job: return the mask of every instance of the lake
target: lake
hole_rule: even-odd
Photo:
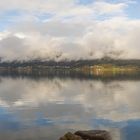
[[[112,136],[114,140],[140,140],[140,79],[134,78],[113,78],[105,79],[86,77],[88,78],[73,77],[70,76],[66,77],[55,76],[51,77],[43,76],[45,77],[25,76],[11,76],[0,76],[0,140],[58,140],[60,136],[69,131],[73,132],[79,130],[102,129],[108,130]]]

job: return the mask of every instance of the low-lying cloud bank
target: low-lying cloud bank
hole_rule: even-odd
[[[132,19],[128,18],[125,12],[125,8],[129,6],[130,2],[114,3],[107,2],[101,1],[92,2],[92,5],[85,4],[72,1],[68,0],[66,1],[60,0],[61,4],[63,4],[62,6],[57,2],[47,1],[49,2],[44,4],[50,4],[50,7],[46,7],[40,4],[42,0],[36,0],[34,5],[29,5],[26,8],[26,1],[23,3],[18,3],[13,5],[13,9],[18,7],[24,13],[22,16],[23,19],[17,17],[16,21],[5,30],[0,32],[0,56],[3,61],[24,60],[31,60],[35,59],[48,60],[52,59],[57,61],[66,60],[89,59],[101,58],[107,56],[117,59],[140,59],[140,38],[139,40],[140,32],[140,19]],[[33,16],[39,9],[39,5],[42,9],[39,15]],[[45,9],[49,14],[43,16]],[[8,0],[4,3],[0,2],[3,7]],[[7,10],[6,8],[2,8],[3,11]],[[66,13],[65,11],[65,5],[67,9]],[[66,6],[66,2],[69,4]],[[23,8],[20,6],[23,5]],[[64,9],[62,10],[63,5]]]

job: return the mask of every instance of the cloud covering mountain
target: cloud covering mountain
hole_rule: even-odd
[[[135,8],[139,3],[139,1],[129,0],[125,0],[113,2],[112,0],[54,0],[34,0],[29,2],[28,0],[12,0],[12,3],[10,0],[0,1],[0,15],[1,19],[0,30],[0,56],[4,61],[23,60],[28,60],[39,59],[46,60],[53,59],[58,61],[61,60],[70,59],[68,60],[103,58],[101,57],[108,56],[113,58],[132,59],[140,59],[139,53],[140,51],[140,19],[131,16],[131,9]]]

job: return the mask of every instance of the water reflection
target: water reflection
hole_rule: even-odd
[[[32,79],[24,78],[19,78],[1,77],[0,84],[0,139],[13,140],[20,139],[24,139],[55,140],[64,133],[69,130],[74,131],[74,130],[91,129],[106,129],[110,131],[114,137],[114,140],[132,140],[133,138],[136,140],[140,139],[139,133],[140,123],[140,104],[139,100],[140,96],[139,92],[140,90],[140,81],[132,81],[128,80],[122,81],[115,80],[106,82],[105,81],[88,79],[84,80],[64,78],[44,78],[36,80]],[[131,136],[135,133],[135,138]]]

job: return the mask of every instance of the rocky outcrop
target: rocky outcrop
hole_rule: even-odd
[[[104,130],[92,130],[88,131],[78,131],[73,134],[70,132],[66,133],[64,136],[59,139],[60,140],[111,140],[111,136],[110,136],[109,132],[108,132]]]
[[[92,130],[88,131],[79,131],[75,132],[75,136],[76,135],[80,136],[83,140],[111,140],[111,138],[109,132],[108,132],[104,130]]]
[[[72,132],[69,132],[67,133],[62,137],[58,140],[83,140],[81,137],[71,133]]]

